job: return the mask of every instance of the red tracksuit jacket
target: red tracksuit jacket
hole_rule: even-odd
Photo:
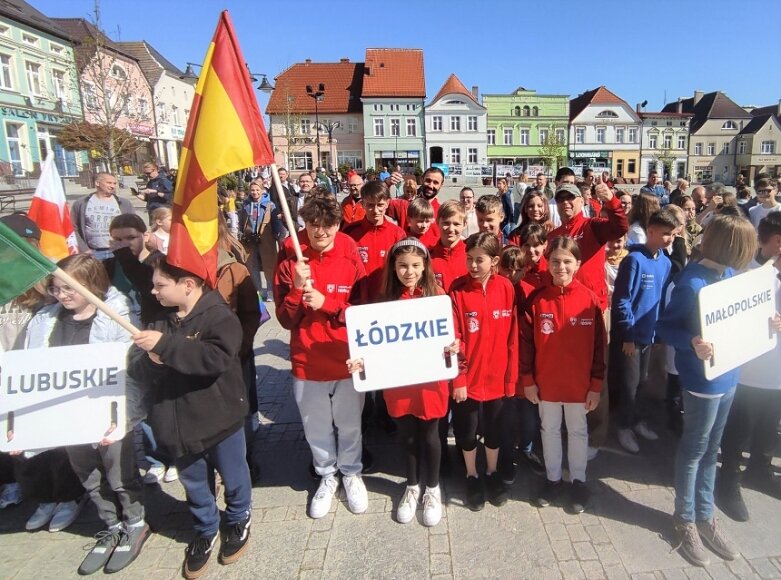
[[[521,387],[537,384],[540,392],[540,399],[549,402],[580,403],[585,402],[588,391],[601,392],[605,370],[604,354],[606,337],[601,308],[595,295],[575,278],[567,287],[549,285],[536,289],[527,299],[521,327]]]
[[[406,415],[412,415],[423,420],[437,419],[445,416],[448,410],[449,388],[449,381],[445,380],[405,387],[400,387],[383,390],[383,396],[390,416],[396,418]],[[412,293],[406,290],[398,299],[403,300],[417,298],[423,295],[419,289]]]
[[[344,229],[344,233],[350,237],[356,242],[360,258],[363,263],[367,278],[361,283],[360,301],[365,304],[374,302],[379,299],[382,289],[384,269],[388,252],[394,243],[406,237],[402,229],[386,220],[378,227],[364,219],[357,223],[351,224]]]
[[[386,216],[392,218],[401,229],[405,231],[407,230],[407,213],[409,202],[406,198],[392,198],[389,202],[386,212]]]
[[[293,286],[296,257],[291,240],[286,238],[280,251],[274,282],[274,298],[276,306],[276,316],[283,327],[291,331],[290,348],[293,375],[299,379],[327,381],[349,378],[345,361],[349,358],[344,312],[350,304],[359,282],[366,274],[354,241],[338,231],[332,249],[321,254],[310,248],[306,230],[301,230],[298,235],[304,257],[309,257],[313,287],[325,295],[325,302],[322,308],[315,311],[302,303],[303,291]]]
[[[548,269],[547,259],[542,255],[537,263],[530,263],[523,279],[524,282],[535,288],[546,285],[551,284],[552,282]]]
[[[548,236],[548,242],[558,237],[567,236],[574,238],[577,242],[581,253],[581,266],[576,275],[576,279],[594,292],[603,311],[608,307],[608,295],[604,269],[605,257],[604,245],[609,241],[617,239],[624,235],[628,229],[627,219],[617,195],[604,204],[603,208],[608,214],[608,218],[586,218],[582,213],[578,213],[570,222],[555,229]]]
[[[487,401],[515,395],[518,372],[518,333],[515,289],[509,280],[497,274],[491,274],[484,290],[481,282],[468,275],[459,278],[452,284],[450,294],[453,301],[453,315],[456,338],[461,340],[461,352],[459,356],[459,374],[453,381],[453,388],[466,386],[468,397],[478,401]]]
[[[460,239],[453,248],[447,248],[438,242],[429,249],[436,281],[445,291],[449,293],[453,283],[457,278],[467,275],[466,256],[465,243]]]
[[[350,194],[341,202],[342,210],[342,222],[341,229],[344,230],[349,225],[353,223],[360,222],[365,216],[365,210],[360,199],[356,201]]]

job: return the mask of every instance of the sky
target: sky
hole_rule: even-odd
[[[741,106],[776,104],[781,97],[778,63],[781,58],[781,44],[772,25],[763,32],[757,24],[776,15],[779,0],[591,0],[397,0],[377,3],[357,0],[188,0],[100,0],[101,27],[113,40],[145,40],[183,70],[187,61],[201,63],[222,9],[229,10],[245,59],[254,73],[269,74],[269,80],[293,64],[309,58],[321,62],[337,62],[343,57],[362,63],[366,48],[421,48],[424,52],[427,96],[430,100],[452,72],[468,87],[477,85],[481,93],[510,93],[519,86],[545,94],[577,95],[602,84],[633,106],[647,99],[646,111],[655,111],[678,97],[690,97],[695,90],[721,90]],[[27,0],[47,16],[94,18],[95,0]],[[258,92],[262,111],[269,97]]]

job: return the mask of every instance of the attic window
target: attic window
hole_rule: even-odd
[[[461,105],[462,103],[461,101],[457,100],[449,100],[451,101],[447,101],[446,104],[453,105]]]
[[[722,125],[722,130],[733,130],[737,129],[737,126],[733,121],[729,120]]]
[[[116,79],[120,80],[124,80],[127,78],[127,74],[123,68],[117,64],[114,64],[111,69],[111,76]]]
[[[599,118],[617,118],[618,116],[615,112],[608,110],[604,110],[597,114],[598,119]]]

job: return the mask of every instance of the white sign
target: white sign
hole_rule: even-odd
[[[426,383],[454,378],[458,373],[457,356],[451,355],[445,356],[445,349],[455,341],[451,299],[446,295],[349,307],[345,313],[351,359],[363,358],[365,372],[353,374],[354,389],[361,392]]]
[[[777,338],[770,325],[777,308],[775,301],[775,268],[769,263],[764,266],[703,288],[699,294],[699,313],[703,339],[713,344],[714,355],[711,360],[705,362],[705,377],[711,380],[774,348]]]
[[[120,440],[126,432],[125,383],[126,379],[126,360],[129,343],[105,343],[85,345],[11,351],[0,353],[0,451],[19,451],[43,449],[69,445],[98,443],[105,435],[113,422],[117,427],[108,438],[112,440]],[[7,431],[13,431],[13,439],[7,442]]]

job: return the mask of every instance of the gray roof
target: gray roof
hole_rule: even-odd
[[[146,41],[115,42],[122,51],[132,56],[139,61],[140,67],[150,86],[154,86],[160,78],[163,72],[167,72],[171,75],[178,78],[183,76],[183,72],[164,57]]]
[[[693,113],[694,117],[690,129],[692,133],[696,132],[708,119],[750,119],[751,115],[720,91],[713,92],[704,94],[695,106],[693,97],[682,100],[682,112],[689,113]],[[664,112],[676,112],[678,103],[674,102],[666,105],[662,110]]]
[[[67,32],[55,22],[23,0],[0,0],[0,15],[60,38],[70,42],[71,38]]]

